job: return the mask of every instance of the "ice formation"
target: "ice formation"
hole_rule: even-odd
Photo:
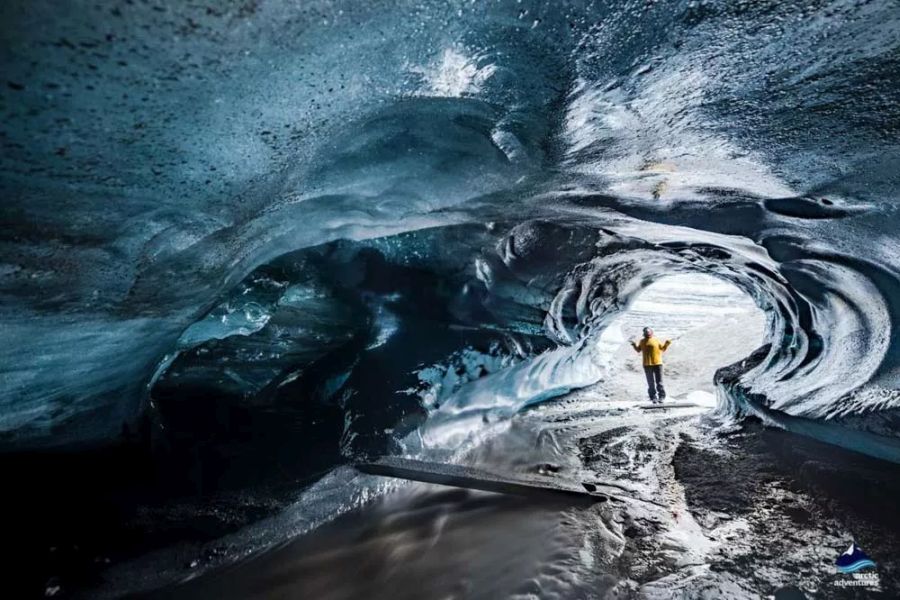
[[[900,183],[899,13],[891,3],[568,2],[303,3],[275,0],[219,3],[101,2],[6,1],[3,6],[2,236],[0,251],[0,441],[4,450],[80,447],[114,442],[167,420],[197,391],[248,407],[288,414],[298,402],[333,406],[349,443],[365,450],[397,442],[429,417],[502,415],[597,379],[592,344],[641,289],[665,274],[705,272],[738,285],[768,314],[766,347],[719,378],[719,414],[730,420],[752,413],[781,426],[891,460],[900,461],[897,326],[900,321],[900,243],[895,202]]]

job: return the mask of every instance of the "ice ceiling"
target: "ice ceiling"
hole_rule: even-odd
[[[897,197],[900,180],[900,13],[893,2],[309,2],[262,0],[223,2],[9,0],[2,5],[2,231],[0,239],[0,441],[5,450],[78,447],[132,436],[146,420],[163,419],[194,393],[277,410],[303,401],[328,404],[345,417],[337,432],[350,442],[376,437],[414,415],[504,414],[592,380],[573,360],[642,288],[666,273],[701,272],[728,279],[751,296],[768,315],[767,345],[720,381],[720,409],[732,419],[746,414],[892,460],[900,460],[900,353],[895,349],[900,305]]]

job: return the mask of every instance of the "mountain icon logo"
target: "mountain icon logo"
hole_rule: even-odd
[[[875,562],[866,554],[853,542],[846,551],[843,552],[837,559],[835,564],[838,570],[843,573],[853,573],[868,568],[875,568]]]

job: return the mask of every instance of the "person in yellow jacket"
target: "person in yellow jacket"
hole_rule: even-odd
[[[662,344],[653,334],[653,330],[646,326],[643,330],[643,338],[637,342],[630,342],[637,353],[642,353],[644,370],[647,381],[649,398],[652,403],[662,402],[667,396],[663,385],[662,363],[662,355],[670,346],[672,340],[667,340]]]

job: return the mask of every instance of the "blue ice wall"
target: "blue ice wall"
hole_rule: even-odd
[[[597,329],[660,272],[703,271],[730,279],[772,312],[771,354],[742,380],[772,411],[863,431],[884,427],[899,405],[897,197],[900,181],[899,12],[891,2],[590,2],[341,2],[237,1],[221,3],[8,1],[0,9],[2,146],[0,258],[0,440],[5,450],[106,443],[133,429],[150,408],[150,390],[177,357],[214,339],[251,338],[276,325],[235,295],[255,271],[288,254],[342,240],[413,244],[403,234],[466,224],[482,228],[496,238],[484,248],[455,249],[473,279],[445,278],[448,257],[434,247],[424,254],[437,278],[510,309],[495,325],[511,330],[541,311],[541,336],[567,347]],[[309,329],[321,333],[321,352],[379,320],[377,305],[333,299],[325,291]],[[257,371],[251,385],[264,385],[267,375]],[[282,326],[303,329],[301,315]],[[530,307],[517,318],[510,307]]]

